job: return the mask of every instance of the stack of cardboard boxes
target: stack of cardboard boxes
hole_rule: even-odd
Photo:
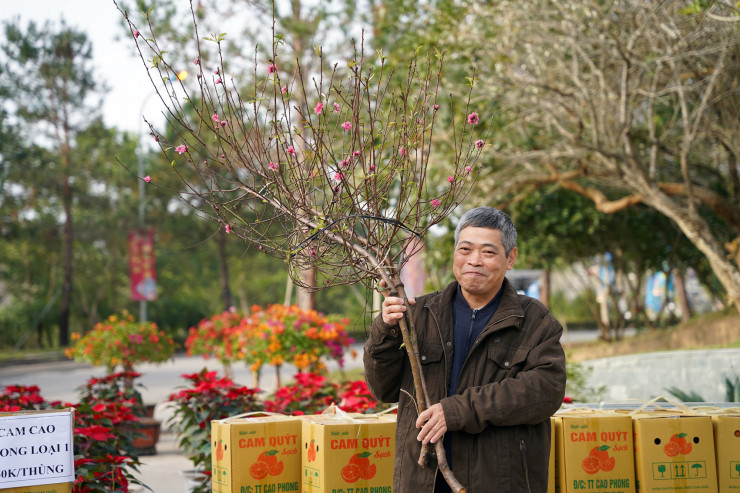
[[[395,440],[395,415],[352,415],[341,413],[296,417],[270,415],[229,419],[212,422],[212,493],[271,493],[290,492],[313,493],[391,493],[392,486]]]
[[[702,491],[708,493],[740,493],[740,414],[718,409],[695,410],[678,408],[672,409],[594,411],[590,409],[574,409],[562,411],[551,418],[553,434],[549,493],[630,493],[653,493]]]

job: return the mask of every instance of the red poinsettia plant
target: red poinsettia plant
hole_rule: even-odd
[[[187,386],[172,394],[169,399],[173,406],[173,414],[168,423],[177,435],[179,447],[193,464],[195,469],[203,472],[204,480],[193,492],[197,493],[210,492],[211,457],[210,434],[210,424],[212,420],[224,419],[239,414],[262,410],[262,405],[257,398],[258,390],[236,384],[229,377],[219,377],[217,372],[204,369],[198,373],[181,375],[189,382]]]
[[[379,403],[372,395],[364,380],[349,381],[341,384],[331,382],[325,374],[314,372],[300,372],[295,375],[292,383],[277,389],[270,399],[264,400],[265,411],[294,415],[317,414],[322,412],[333,404],[337,404],[343,411],[353,413],[373,413],[389,408],[387,404]]]

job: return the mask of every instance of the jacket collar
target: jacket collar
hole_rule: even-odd
[[[506,325],[514,325],[520,330],[524,312],[519,303],[518,294],[506,277],[504,278],[502,295],[500,305],[484,332],[497,327],[498,323],[505,320],[510,321]],[[449,284],[441,291],[431,296],[425,304],[440,322],[443,328],[451,327],[452,321],[452,303],[456,292],[458,288],[458,282],[454,281]],[[512,318],[517,318],[513,323]]]

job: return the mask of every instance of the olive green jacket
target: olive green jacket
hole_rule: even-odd
[[[447,397],[448,380],[451,372],[454,350],[452,300],[457,289],[457,282],[453,282],[442,291],[419,297],[411,311],[414,321],[420,360],[432,402],[441,402],[452,446],[451,462],[453,472],[469,493],[546,493],[550,442],[550,417],[562,405],[566,380],[565,357],[560,341],[562,326],[539,301],[517,293],[505,279],[500,306],[474,344],[462,368],[456,396]],[[415,424],[417,416],[412,375],[399,327],[386,325],[379,316],[374,320],[364,352],[365,377],[372,393],[381,402],[399,402],[393,492],[416,493],[433,491],[437,469],[434,461],[423,469],[416,464],[420,451]]]

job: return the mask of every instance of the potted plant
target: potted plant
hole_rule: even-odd
[[[335,359],[342,367],[345,350],[355,341],[347,334],[346,327],[349,322],[347,318],[328,317],[314,310],[303,310],[296,306],[273,304],[264,309],[258,306],[253,306],[251,315],[244,320],[244,328],[239,334],[241,354],[256,376],[264,364],[269,364],[275,367],[278,387],[281,387],[280,368],[286,361],[291,362],[299,371],[320,372],[324,370],[322,358]]]
[[[200,355],[207,359],[212,357],[218,359],[223,366],[225,376],[231,377],[231,363],[240,359],[240,352],[237,338],[238,334],[243,328],[243,315],[232,309],[215,315],[208,319],[201,320],[198,325],[189,329],[188,336],[185,342],[185,347],[189,356]]]
[[[134,370],[134,364],[142,362],[161,363],[170,359],[174,352],[174,341],[162,331],[152,322],[136,322],[133,316],[126,311],[119,315],[112,315],[106,320],[95,325],[91,331],[82,336],[78,333],[74,333],[70,336],[76,343],[66,351],[67,356],[79,361],[84,361],[97,366],[105,366],[109,374],[113,374],[117,366],[121,366],[124,371],[130,372]]]
[[[175,433],[181,450],[194,466],[194,471],[188,472],[196,475],[194,493],[210,492],[211,461],[211,430],[209,422],[248,412],[261,411],[263,407],[256,397],[259,390],[237,385],[229,377],[219,377],[215,371],[207,371],[205,368],[198,373],[181,375],[189,384],[170,396],[173,413],[168,423]]]
[[[77,361],[84,361],[94,365],[107,367],[108,376],[102,379],[97,379],[83,390],[83,395],[90,392],[98,398],[106,397],[125,400],[132,399],[132,409],[139,419],[135,427],[139,433],[135,445],[140,456],[156,453],[155,446],[159,438],[161,422],[147,415],[140,394],[135,388],[134,380],[141,375],[134,371],[135,364],[143,362],[160,363],[170,360],[174,352],[174,341],[152,322],[136,322],[131,314],[125,311],[120,315],[112,315],[102,322],[96,324],[92,330],[83,336],[76,332],[71,335],[76,344],[67,349],[66,354]],[[123,371],[114,373],[119,366]]]

